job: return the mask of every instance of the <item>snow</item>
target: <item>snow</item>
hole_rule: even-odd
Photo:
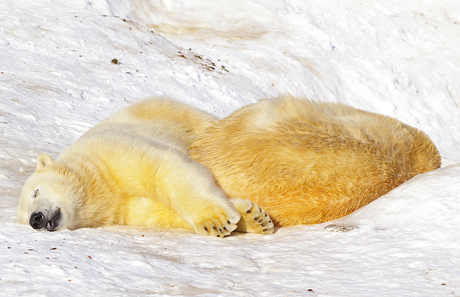
[[[2,0],[0,4],[0,196],[0,296],[320,296],[460,296],[460,202],[460,6],[456,0],[433,1],[277,0],[192,1],[90,0],[60,1]],[[20,224],[16,216],[16,207],[22,184],[34,170],[36,155],[44,151],[55,157],[95,123],[132,102],[150,96],[169,96],[223,117],[241,106],[282,93],[288,93],[320,100],[342,102],[359,108],[392,116],[427,133],[438,147],[443,158],[443,168],[416,177],[347,217],[321,225],[280,228],[272,235],[238,234],[219,240],[185,232],[115,226],[106,228],[44,233]]]

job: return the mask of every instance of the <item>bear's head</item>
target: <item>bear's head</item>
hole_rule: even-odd
[[[18,209],[18,215],[21,221],[25,224],[29,224],[35,229],[41,230],[56,231],[75,228],[76,217],[79,209],[84,197],[84,190],[78,178],[67,168],[61,164],[52,160],[50,156],[46,154],[40,154],[37,160],[37,167],[36,172],[31,175],[24,185],[21,194]]]

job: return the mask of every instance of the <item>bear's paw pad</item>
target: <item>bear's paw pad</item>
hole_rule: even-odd
[[[219,220],[215,219],[207,219],[198,224],[197,224],[196,228],[197,232],[203,235],[207,235],[215,237],[219,237],[222,238],[231,234],[237,227],[237,225],[228,220],[223,223]]]
[[[274,232],[274,225],[268,214],[260,207],[256,204],[251,204],[253,203],[250,202],[246,204],[246,209],[240,211],[242,217],[240,221],[239,226],[240,231],[255,233],[270,234]]]

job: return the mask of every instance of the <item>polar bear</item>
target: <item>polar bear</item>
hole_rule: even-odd
[[[263,100],[242,108],[208,128],[204,134],[191,142],[189,153],[193,159],[207,166],[213,173],[219,185],[229,197],[247,199],[263,208],[277,226],[321,223],[344,216],[376,199],[414,176],[440,167],[441,159],[438,151],[430,139],[424,133],[393,118],[360,110],[338,103],[317,102],[290,96],[282,96],[274,99]]]
[[[97,227],[118,224],[150,226],[154,227],[191,229],[200,234],[223,237],[235,230],[243,232],[272,233],[275,227],[265,211],[248,200],[227,198],[221,188],[217,186],[211,172],[204,166],[191,159],[188,155],[187,149],[191,142],[217,121],[214,116],[179,102],[165,98],[157,98],[138,102],[105,119],[87,132],[54,160],[44,153],[38,156],[36,172],[29,177],[23,187],[18,208],[18,216],[23,223],[29,224],[35,229],[54,231],[87,227]]]
[[[440,156],[435,146],[424,133],[389,117],[359,110],[342,104],[318,102],[286,96],[263,100],[247,106],[220,120],[207,113],[170,99],[160,98],[141,101],[111,116],[91,129],[54,161],[45,153],[38,157],[36,172],[28,179],[22,190],[18,211],[21,220],[36,229],[55,230],[122,224],[194,229],[197,233],[223,237],[235,230],[245,232],[272,233],[275,225],[283,226],[320,223],[344,216],[377,198],[415,175],[440,167]]]

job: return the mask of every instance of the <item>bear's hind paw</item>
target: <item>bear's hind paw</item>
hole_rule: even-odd
[[[238,223],[238,228],[235,230],[238,232],[246,232],[255,233],[270,234],[274,232],[274,225],[268,214],[260,207],[256,204],[253,204],[248,200],[235,199],[232,201],[240,213],[241,215],[241,219]]]

